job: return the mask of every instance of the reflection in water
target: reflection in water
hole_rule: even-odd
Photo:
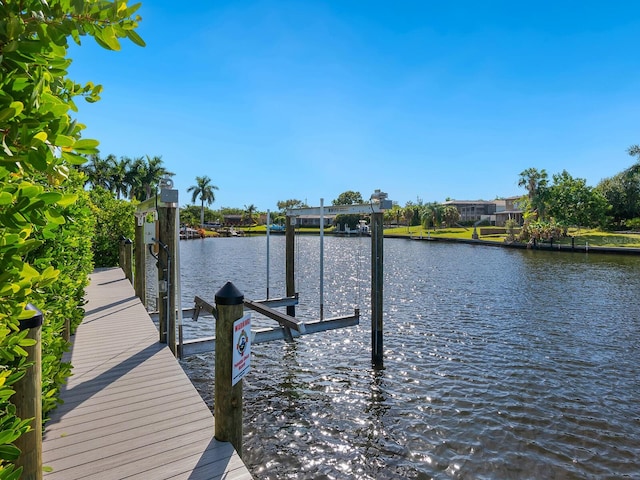
[[[640,409],[637,398],[640,381],[640,317],[638,303],[640,296],[640,258],[524,251],[398,240],[385,240],[385,370],[375,371],[370,366],[369,246],[358,239],[326,238],[325,312],[328,316],[344,314],[360,305],[361,326],[304,337],[291,344],[275,342],[253,346],[252,370],[245,379],[245,459],[257,479],[526,478],[632,478],[637,475],[640,452]],[[230,278],[250,298],[264,298],[264,237],[182,242],[184,304],[198,295],[208,299]],[[318,317],[317,237],[301,237],[298,241],[298,288],[302,299],[297,314],[310,320]],[[213,397],[213,357],[195,356],[184,361],[184,368],[209,405]],[[282,295],[284,290],[284,238],[272,237],[272,295]],[[187,336],[204,336],[212,324],[186,322]]]

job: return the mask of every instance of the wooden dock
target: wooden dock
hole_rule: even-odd
[[[214,417],[166,345],[159,344],[157,330],[120,268],[96,270],[91,276],[91,283],[87,290],[86,314],[73,339],[73,345],[68,357],[75,369],[61,395],[64,403],[55,410],[46,424],[43,442],[43,464],[52,470],[44,475],[46,480],[98,479],[102,480],[131,479],[247,480],[253,478],[231,444],[214,440]]]

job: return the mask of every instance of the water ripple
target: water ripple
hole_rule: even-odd
[[[244,381],[245,460],[257,479],[355,479],[640,478],[640,409],[638,401],[640,342],[640,275],[640,258],[591,255],[566,255],[385,239],[385,369],[373,370],[370,364],[369,294],[369,244],[358,239],[327,238],[325,264],[325,311],[332,315],[347,314],[354,305],[362,308],[362,321],[358,327],[304,337],[291,344],[280,342],[253,346],[252,370]],[[256,273],[266,267],[263,238],[182,242],[184,303],[197,295],[210,298],[227,279],[238,283],[248,298],[264,298],[264,277]],[[314,319],[318,314],[317,237],[298,239],[298,289],[302,295],[298,315]],[[213,406],[213,357],[204,355],[191,357],[182,364],[208,405]],[[272,244],[272,296],[284,287],[283,239]],[[200,323],[188,331],[198,336],[211,327]],[[196,274],[205,268],[206,278]]]

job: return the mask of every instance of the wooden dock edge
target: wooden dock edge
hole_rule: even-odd
[[[134,479],[183,480],[214,479],[249,480],[252,476],[231,444],[214,440],[214,417],[167,346],[159,343],[157,329],[120,268],[95,269],[90,278],[90,284],[86,291],[85,317],[72,340],[71,348],[65,359],[73,364],[73,371],[62,391],[63,404],[51,413],[43,438],[43,462],[47,470],[43,476],[47,480],[99,479],[104,480]]]

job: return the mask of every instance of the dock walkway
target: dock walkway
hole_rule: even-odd
[[[63,404],[54,411],[46,424],[43,442],[43,464],[53,470],[45,474],[45,480],[98,479],[102,480],[139,479],[203,479],[248,480],[252,477],[231,444],[214,440],[214,417],[166,345],[160,344],[157,330],[120,268],[95,270],[87,291],[86,314],[73,339],[72,349],[67,355],[73,366],[73,373],[62,393]]]

